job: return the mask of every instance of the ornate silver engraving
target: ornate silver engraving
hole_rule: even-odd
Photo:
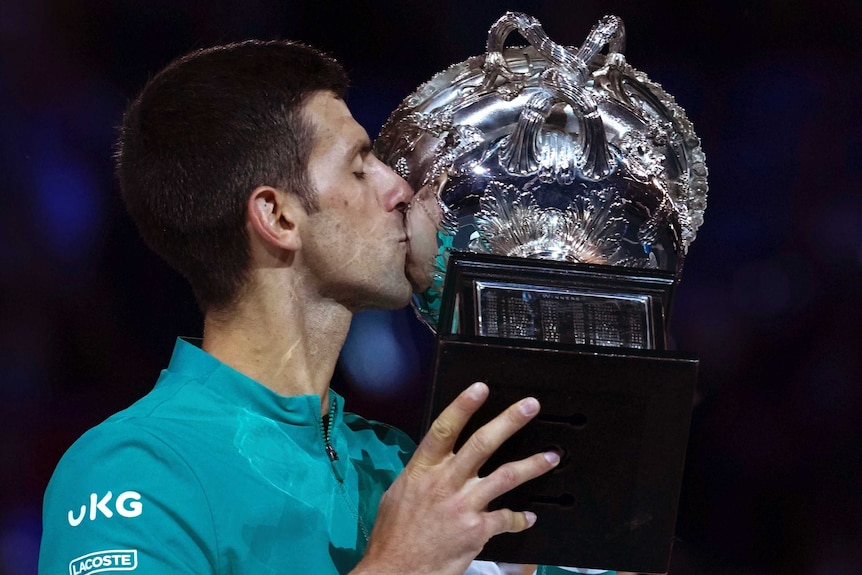
[[[673,97],[624,59],[625,30],[621,19],[610,15],[599,21],[579,48],[565,47],[550,40],[536,18],[520,13],[506,13],[489,30],[485,53],[449,67],[421,86],[392,113],[375,144],[377,155],[397,169],[416,190],[433,185],[445,221],[439,225],[437,275],[451,247],[514,256],[665,269],[680,275],[685,255],[703,220],[708,188],[705,156],[691,123]],[[434,308],[426,303],[439,300],[442,278],[436,277],[430,293],[419,295],[419,309]],[[510,33],[517,32],[527,40],[529,46],[503,48]],[[432,312],[421,313],[432,328],[436,319]]]

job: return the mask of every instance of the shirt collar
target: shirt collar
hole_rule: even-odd
[[[316,395],[285,396],[277,393],[262,384],[230,367],[202,349],[200,339],[192,338],[178,338],[167,371],[171,373],[177,374],[201,384],[231,403],[243,408],[252,410],[275,420],[295,425],[319,425],[321,412],[320,397]],[[342,418],[344,399],[330,388],[329,392],[333,400],[335,424],[340,424]]]

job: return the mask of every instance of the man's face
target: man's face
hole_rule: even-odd
[[[338,301],[353,311],[365,308],[396,308],[407,304],[412,290],[404,272],[408,245],[404,222],[404,211],[413,194],[408,184],[371,153],[371,143],[366,132],[353,118],[344,102],[329,92],[318,92],[309,99],[303,110],[315,129],[315,139],[309,161],[309,175],[321,209],[307,217],[308,225],[302,237],[302,258],[321,294]]]

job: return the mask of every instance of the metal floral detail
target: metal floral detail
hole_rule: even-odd
[[[626,222],[621,213],[626,202],[609,188],[594,190],[590,193],[573,197],[571,203],[564,209],[553,207],[540,207],[533,192],[519,190],[513,186],[494,182],[489,185],[480,201],[480,207],[475,216],[476,232],[468,247],[473,251],[516,257],[527,257],[586,263],[621,264],[626,258],[621,249]],[[640,267],[650,267],[648,261]]]
[[[622,161],[630,175],[640,182],[648,182],[654,178],[659,178],[664,170],[663,162],[666,158],[643,132],[629,131],[624,134],[621,141]]]

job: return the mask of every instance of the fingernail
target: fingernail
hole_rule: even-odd
[[[530,527],[531,527],[536,523],[537,517],[535,513],[529,511],[525,511],[524,514],[526,520],[529,528]]]
[[[519,409],[521,413],[527,416],[531,416],[535,414],[539,411],[539,405],[538,401],[534,398],[526,398],[520,402]]]
[[[544,453],[544,457],[547,461],[553,465],[557,465],[560,461],[560,456],[557,452],[553,451],[548,451]]]
[[[475,382],[468,388],[467,392],[470,397],[474,399],[481,399],[485,394],[485,384],[481,382]]]

